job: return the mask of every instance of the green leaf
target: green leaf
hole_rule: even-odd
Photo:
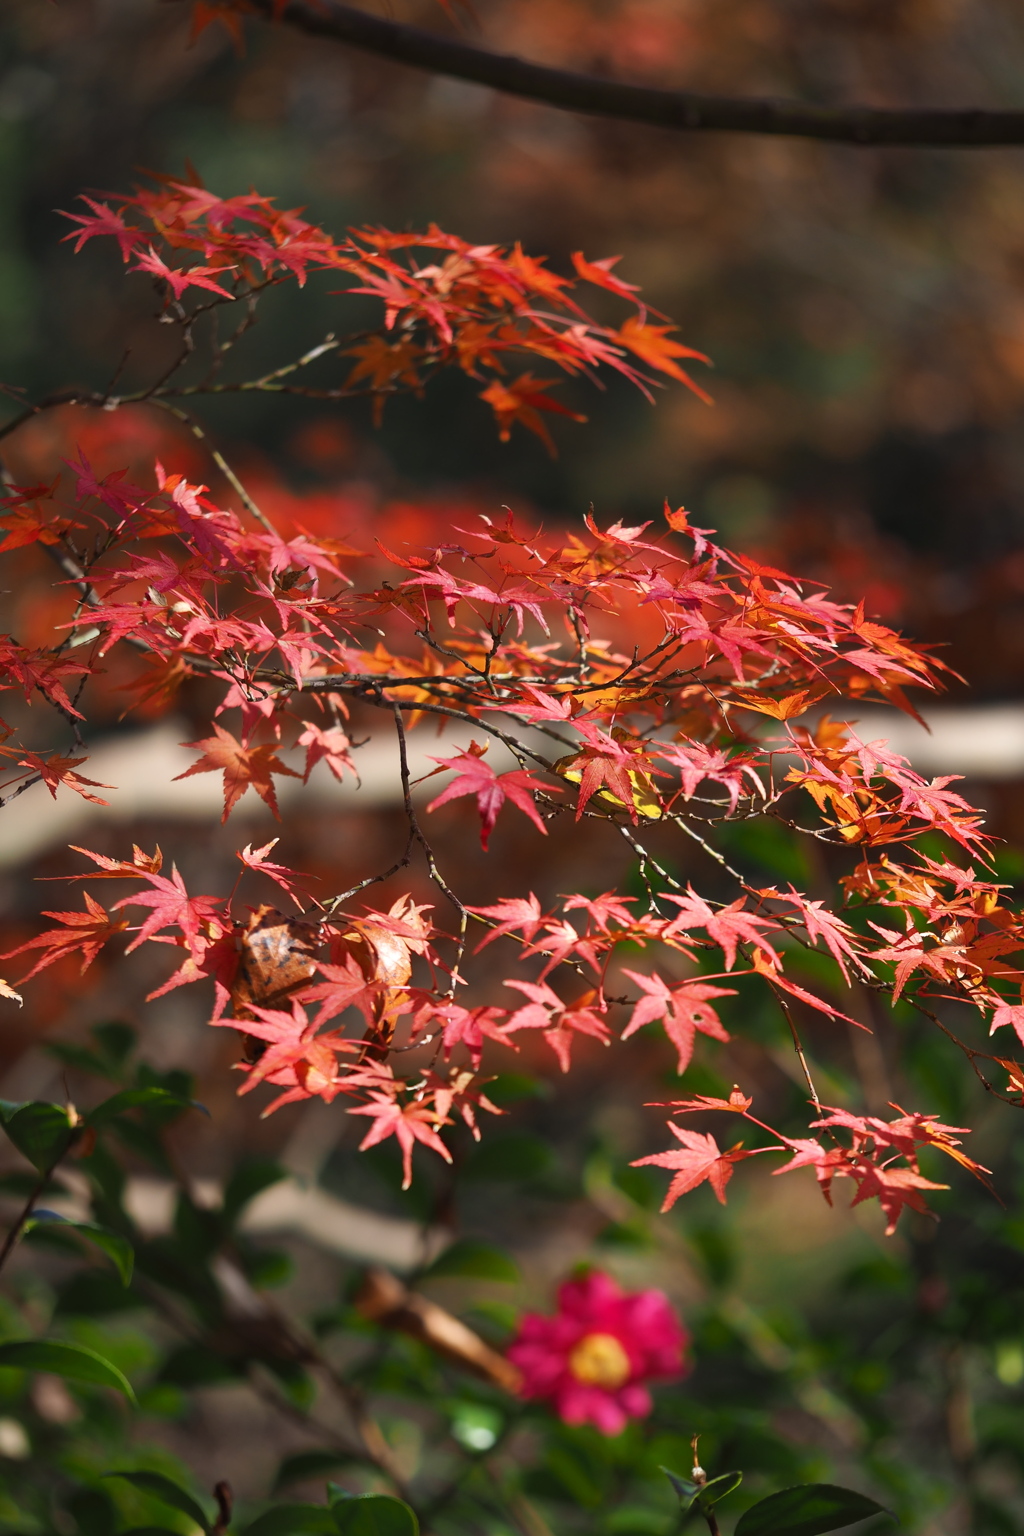
[[[0,1176],[0,1194],[12,1196],[24,1202],[30,1194],[40,1198],[56,1195],[63,1196],[67,1194],[66,1188],[54,1180],[48,1180],[40,1189],[40,1182],[37,1176],[26,1171],[13,1172]]]
[[[137,1309],[145,1304],[139,1296],[123,1286],[111,1269],[83,1268],[74,1273],[60,1286],[57,1296],[57,1312],[62,1315],[103,1316]]]
[[[4,1130],[13,1143],[40,1172],[45,1172],[57,1162],[64,1151],[70,1146],[74,1132],[67,1108],[56,1104],[41,1102],[31,1102],[18,1106],[11,1106],[14,1112],[4,1116]]]
[[[121,1392],[134,1404],[136,1400],[131,1384],[119,1369],[99,1354],[84,1346],[44,1340],[25,1340],[0,1343],[0,1367],[48,1372],[69,1380],[95,1385],[112,1387]]]
[[[148,1470],[125,1470],[108,1472],[102,1475],[108,1478],[118,1478],[126,1481],[141,1492],[151,1495],[170,1507],[182,1512],[209,1534],[211,1530],[211,1523],[206,1513],[196,1499],[184,1489],[163,1474]]]
[[[702,1508],[711,1506],[736,1489],[742,1481],[744,1474],[740,1471],[731,1471],[719,1475],[705,1483],[698,1492],[696,1502]]]
[[[131,1283],[134,1264],[134,1249],[126,1238],[97,1223],[63,1217],[53,1212],[37,1209],[25,1225],[25,1232],[53,1226],[61,1230],[72,1230],[99,1248],[112,1260],[125,1287]]]
[[[882,1514],[895,1519],[888,1510],[869,1497],[828,1483],[796,1486],[767,1497],[744,1512],[736,1527],[735,1536],[816,1536],[839,1529],[870,1516]]]
[[[244,1374],[244,1368],[212,1350],[198,1345],[181,1345],[169,1355],[160,1373],[160,1381],[185,1388],[216,1385],[236,1380]]]
[[[85,1118],[86,1123],[93,1127],[102,1126],[123,1113],[136,1108],[145,1108],[165,1110],[174,1109],[181,1111],[191,1107],[199,1108],[207,1113],[204,1107],[195,1101],[183,1098],[160,1087],[150,1086],[123,1090],[96,1106]]]
[[[54,1042],[46,1046],[47,1053],[68,1066],[116,1082],[123,1078],[126,1062],[136,1043],[136,1032],[132,1026],[116,1020],[96,1025],[91,1032],[96,1048],[76,1043]]]
[[[681,1501],[685,1502],[687,1507],[699,1490],[699,1485],[690,1480],[675,1474],[665,1467],[659,1469],[664,1472]]]
[[[66,1042],[51,1042],[46,1047],[46,1052],[64,1065],[100,1076],[106,1076],[105,1065],[101,1057],[95,1052],[83,1046]]]
[[[537,1177],[550,1169],[553,1160],[550,1148],[541,1138],[527,1133],[515,1133],[500,1137],[493,1137],[482,1145],[465,1166],[465,1177],[473,1179],[503,1181],[525,1180]]]
[[[742,1481],[743,1473],[739,1471],[732,1471],[721,1474],[701,1485],[673,1473],[663,1466],[661,1469],[668,1478],[680,1499],[682,1509],[685,1513],[695,1504],[700,1508],[709,1508],[733,1491]]]
[[[325,1506],[300,1503],[276,1505],[242,1529],[242,1536],[295,1536],[299,1533],[312,1532],[334,1536],[336,1529],[332,1516],[332,1511]]]
[[[121,1533],[121,1536],[180,1536],[180,1532],[172,1531],[167,1528],[152,1526],[145,1526],[141,1527],[134,1527],[127,1531]]]
[[[283,1251],[247,1249],[238,1254],[239,1263],[246,1277],[255,1289],[267,1289],[283,1285],[289,1280],[294,1272],[294,1262],[290,1255]]]
[[[487,1243],[468,1239],[455,1242],[441,1254],[427,1270],[423,1278],[450,1277],[467,1277],[514,1283],[520,1280],[521,1274],[513,1260],[501,1250]]]
[[[122,1021],[114,1020],[95,1025],[91,1032],[98,1043],[104,1055],[112,1065],[123,1066],[134,1049],[137,1039],[137,1031],[132,1025]]]
[[[336,1530],[343,1536],[418,1536],[419,1524],[414,1511],[403,1501],[383,1495],[369,1494],[339,1500],[333,1504],[331,1509]]]
[[[232,1175],[225,1189],[222,1210],[223,1220],[230,1225],[234,1224],[244,1207],[263,1190],[287,1177],[287,1171],[278,1163],[270,1159],[253,1159],[242,1164]]]
[[[526,1099],[546,1097],[550,1091],[548,1083],[523,1074],[509,1072],[500,1074],[490,1080],[487,1089],[487,1095],[493,1102],[501,1107]]]
[[[329,1449],[317,1449],[296,1453],[283,1459],[279,1467],[274,1486],[275,1491],[290,1483],[319,1477],[326,1473],[351,1462],[354,1458],[341,1451]]]
[[[66,1508],[73,1518],[81,1536],[114,1536],[120,1523],[113,1500],[105,1490],[82,1487],[74,1490],[68,1498]]]

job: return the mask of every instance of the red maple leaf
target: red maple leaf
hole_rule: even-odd
[[[346,769],[358,780],[358,774],[349,752],[351,741],[339,725],[326,730],[312,722],[308,722],[298,740],[298,745],[306,747],[306,759],[303,782],[307,782],[314,766],[321,760],[325,760],[330,771],[340,783],[343,779],[343,774]]]
[[[624,973],[640,986],[646,995],[635,1005],[629,1024],[622,1034],[623,1040],[629,1037],[647,1023],[661,1018],[666,1033],[678,1051],[678,1073],[682,1075],[691,1061],[696,1030],[725,1043],[730,1039],[715,1010],[709,1004],[708,999],[726,995],[735,995],[735,989],[728,989],[697,982],[686,982],[671,989],[656,972],[649,977],[624,968]]]
[[[759,945],[777,961],[778,957],[764,936],[763,929],[778,930],[779,926],[774,920],[762,917],[745,909],[745,901],[741,898],[716,912],[688,886],[686,896],[668,895],[664,898],[680,907],[678,914],[664,930],[665,937],[672,937],[693,927],[704,927],[712,941],[721,947],[726,957],[726,969],[731,970],[735,962],[737,946],[742,942],[753,942]]]
[[[681,789],[684,799],[689,800],[703,781],[708,780],[720,784],[729,794],[730,813],[734,813],[741,793],[754,791],[764,799],[764,787],[753,765],[754,759],[751,755],[731,755],[720,749],[713,749],[700,742],[682,741],[659,746],[659,755],[680,770]]]
[[[108,805],[107,801],[90,794],[85,786],[111,788],[115,787],[90,780],[74,771],[78,765],[87,760],[87,757],[71,758],[54,754],[47,758],[31,752],[25,752],[19,758],[17,749],[0,747],[0,752],[17,760],[17,765],[39,776],[55,799],[58,786],[62,784],[76,792],[88,801],[100,805]]]
[[[106,204],[97,202],[87,196],[82,195],[79,200],[93,210],[91,214],[85,215],[67,213],[61,214],[82,227],[62,237],[63,241],[75,240],[74,251],[79,254],[86,240],[103,235],[112,235],[118,242],[123,261],[127,261],[136,246],[143,237],[141,230],[126,225],[122,213],[116,213]]]
[[[674,359],[683,358],[710,363],[709,357],[672,340],[669,333],[676,328],[670,325],[658,326],[647,324],[640,317],[630,316],[617,333],[617,340],[648,365],[675,378],[684,384],[706,403],[711,403],[710,397],[678,364]]]
[[[795,907],[811,941],[822,938],[839,966],[845,981],[850,982],[844,958],[849,958],[861,971],[865,969],[857,951],[850,942],[858,937],[847,923],[826,908],[821,900],[809,900],[791,886],[789,891],[784,893],[771,888],[759,891],[758,896],[786,902]]]
[[[632,297],[640,290],[637,285],[630,284],[612,274],[611,269],[621,258],[620,256],[607,257],[592,262],[586,259],[582,252],[572,252],[572,259],[575,270],[580,278],[595,285],[606,289],[624,298],[635,301]]]
[[[78,719],[85,718],[73,705],[61,680],[63,677],[88,675],[93,669],[89,665],[39,650],[31,650],[16,644],[7,636],[0,636],[0,689],[20,685],[27,701],[35,688],[70,715]]]
[[[299,873],[289,867],[269,861],[267,856],[278,842],[280,838],[275,838],[255,851],[249,843],[245,848],[237,851],[236,855],[246,868],[266,874],[290,896],[300,911],[304,910],[294,890],[310,880],[319,879],[316,875]],[[315,902],[315,898],[310,897],[318,907],[320,902]]]
[[[133,950],[167,926],[178,927],[193,954],[202,954],[209,939],[201,933],[204,925],[213,924],[219,932],[225,926],[222,921],[223,899],[211,896],[190,897],[178,869],[173,865],[170,879],[158,873],[146,873],[145,877],[153,888],[124,897],[114,905],[114,910],[129,905],[138,905],[152,909],[125,952]]]
[[[630,774],[644,771],[642,754],[628,749],[624,744],[591,726],[588,734],[591,738],[565,767],[567,772],[580,772],[576,820],[581,818],[590,799],[600,792],[618,800],[627,811],[634,826],[638,823],[635,788]]]
[[[513,1013],[504,1026],[504,1031],[510,1034],[519,1029],[542,1028],[545,1039],[557,1056],[563,1073],[569,1071],[571,1047],[576,1034],[583,1034],[596,1038],[606,1045],[610,1043],[610,1032],[604,1017],[606,1010],[591,1007],[599,994],[590,989],[570,1004],[563,1003],[548,985],[508,979],[504,984],[524,993],[531,1001]]]
[[[555,921],[550,919],[544,924],[544,933],[522,950],[523,957],[544,954],[549,959],[537,978],[542,981],[554,969],[571,955],[577,955],[588,963],[596,974],[600,974],[600,953],[611,946],[611,941],[595,935],[580,935],[572,924],[566,919]]]
[[[326,979],[303,988],[298,995],[304,1001],[321,1003],[317,1024],[344,1013],[351,1005],[360,1008],[369,1024],[374,1018],[374,1007],[383,995],[383,983],[369,979],[352,954],[345,954],[339,964],[322,961],[317,962],[317,970]]]
[[[33,937],[0,957],[5,959],[37,947],[46,951],[21,981],[25,981],[56,961],[80,949],[82,953],[81,974],[87,969],[107,942],[128,927],[127,920],[115,919],[87,892],[83,892],[86,912],[65,911],[45,911],[43,915],[54,918],[64,926],[46,931]]]
[[[175,269],[168,266],[151,246],[147,251],[137,255],[136,265],[130,271],[148,273],[164,281],[172,291],[175,301],[180,300],[182,293],[190,286],[198,287],[212,292],[226,299],[233,299],[232,294],[212,280],[212,274],[221,274],[233,268],[201,266],[184,269]]]
[[[1024,1043],[1024,1003],[1013,1004],[1008,1002],[1003,1002],[996,1007],[993,1014],[990,1030],[990,1035],[998,1028],[1008,1024],[1012,1025],[1019,1038]]]
[[[753,1099],[743,1094],[739,1087],[734,1085],[728,1099],[705,1095],[698,1095],[691,1099],[682,1101],[674,1101],[659,1107],[672,1107],[676,1113],[685,1113],[702,1112],[710,1110],[722,1110],[745,1115],[752,1105]]]
[[[480,1142],[481,1134],[476,1121],[476,1111],[478,1107],[496,1115],[505,1113],[486,1096],[482,1088],[490,1079],[477,1080],[473,1072],[453,1066],[446,1080],[433,1071],[427,1071],[426,1080],[433,1097],[434,1106],[439,1116],[449,1117],[453,1109],[458,1112],[469,1129],[475,1141]]]
[[[188,953],[179,968],[159,987],[146,995],[147,1002],[160,997],[181,986],[212,978],[214,982],[214,1009],[207,1023],[216,1024],[231,1000],[231,989],[239,969],[241,956],[236,931],[228,928],[217,937]],[[186,941],[182,938],[179,942],[186,948]]]
[[[838,1171],[856,1180],[857,1191],[851,1204],[855,1206],[868,1199],[877,1198],[887,1219],[886,1235],[890,1236],[895,1232],[899,1217],[906,1206],[920,1214],[928,1214],[928,1208],[921,1190],[946,1190],[949,1186],[928,1180],[913,1169],[881,1166],[865,1159],[859,1159]]]
[[[579,894],[570,895],[564,901],[563,908],[566,912],[584,909],[603,933],[609,933],[609,923],[614,920],[627,927],[635,920],[628,910],[628,905],[637,901],[636,897],[622,896],[615,892],[607,892],[596,898],[591,899]]]
[[[573,411],[543,391],[559,381],[548,379],[538,379],[528,372],[507,383],[496,379],[480,396],[494,411],[501,441],[508,441],[513,423],[519,422],[541,439],[553,457],[555,451],[553,442],[540,413],[544,412],[560,414],[578,422],[585,422],[587,417]]]
[[[500,936],[519,930],[526,941],[532,940],[545,920],[536,895],[531,892],[528,898],[503,898],[497,903],[488,907],[467,907],[468,911],[481,917],[494,919],[494,925],[477,946],[477,952]]]
[[[785,976],[775,959],[760,948],[755,948],[752,958],[753,970],[763,976],[774,986],[797,998],[817,1011],[834,1019],[839,1018],[857,1028],[871,1032],[867,1026],[826,1002]]]
[[[290,1012],[249,1004],[246,1011],[256,1017],[243,1019],[221,1018],[211,1021],[219,1026],[233,1027],[268,1043],[257,1063],[246,1063],[247,1078],[238,1093],[248,1093],[264,1080],[292,1085],[302,1091],[302,1097],[318,1096],[331,1103],[345,1085],[345,1078],[339,1075],[337,1054],[361,1054],[361,1042],[344,1039],[337,1031],[318,1035],[319,1020],[310,1021],[300,1003],[293,999]]]
[[[162,867],[163,857],[160,848],[156,847],[152,855],[147,854],[137,845],[133,845],[133,861],[115,859],[76,845],[69,845],[72,849],[92,859],[100,868],[83,874],[59,877],[69,881],[79,881],[89,879],[137,878],[159,873]]]
[[[204,756],[183,773],[175,776],[176,780],[200,773],[222,771],[224,776],[225,807],[221,822],[226,822],[232,808],[251,785],[270,808],[276,819],[280,820],[275,788],[271,777],[273,773],[299,778],[299,774],[280,762],[273,744],[249,746],[239,742],[231,733],[214,723],[215,736],[182,745],[204,750]]]
[[[402,1153],[403,1165],[403,1189],[410,1188],[412,1176],[412,1152],[417,1141],[438,1153],[449,1164],[453,1158],[435,1128],[447,1121],[427,1104],[414,1101],[399,1105],[393,1093],[385,1091],[370,1091],[368,1103],[348,1110],[350,1114],[371,1116],[374,1122],[361,1143],[358,1150],[364,1150],[381,1142],[393,1135],[397,1138]],[[395,1084],[396,1090],[402,1085]]]
[[[772,1171],[775,1176],[807,1166],[813,1167],[822,1193],[828,1204],[832,1204],[831,1187],[835,1177],[845,1175],[851,1154],[843,1146],[834,1146],[826,1149],[819,1140],[808,1138],[786,1138],[785,1147],[794,1153],[789,1162]]]
[[[634,1161],[631,1166],[653,1165],[676,1170],[662,1207],[663,1213],[670,1209],[681,1195],[699,1186],[704,1180],[708,1180],[720,1203],[726,1204],[725,1189],[732,1176],[735,1163],[761,1152],[779,1148],[744,1149],[740,1143],[723,1153],[711,1135],[690,1131],[667,1122],[669,1129],[682,1146]]]
[[[427,807],[429,812],[458,797],[475,793],[481,821],[481,846],[486,851],[499,811],[507,798],[530,818],[543,834],[547,836],[547,830],[536,809],[532,794],[546,786],[529,771],[515,770],[498,775],[481,757],[487,747],[480,747],[474,740],[467,751],[460,750],[457,756],[448,759],[430,758],[442,766],[435,772],[450,768],[456,776]]]
[[[482,1005],[472,1008],[466,1008],[451,1001],[436,1002],[431,996],[415,1011],[412,1033],[413,1041],[425,1044],[424,1037],[432,1039],[437,1025],[442,1027],[442,1043],[445,1059],[449,1060],[457,1045],[463,1045],[468,1050],[474,1070],[480,1066],[485,1039],[492,1039],[516,1050],[514,1043],[508,1039],[499,1022],[506,1016],[506,1010],[492,1006]]]

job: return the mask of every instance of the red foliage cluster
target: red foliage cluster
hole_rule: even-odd
[[[80,456],[73,508],[55,507],[48,486],[9,489],[1,518],[10,548],[37,544],[59,560],[77,607],[43,648],[6,639],[1,684],[77,720],[83,690],[113,646],[137,657],[143,696],[201,674],[222,685],[221,701],[189,773],[222,773],[225,818],[251,786],[277,815],[274,777],[356,772],[347,722],[351,701],[382,714],[398,738],[409,843],[396,865],[313,901],[301,873],[271,860],[272,844],[238,853],[243,867],[274,879],[301,914],[239,908],[233,895],[193,894],[157,852],[120,860],[82,850],[97,868],[77,879],[132,881],[132,891],[107,906],[87,893],[84,912],[50,912],[57,925],[10,952],[40,951],[30,976],[71,952],[86,965],[119,934],[176,948],[181,963],[156,994],[202,979],[214,983],[210,1021],[244,1036],[243,1093],[264,1082],[280,1090],[269,1108],[319,1095],[371,1120],[363,1146],[396,1137],[409,1181],[416,1142],[449,1157],[441,1132],[459,1116],[478,1137],[477,1112],[490,1111],[482,1060],[486,1042],[515,1050],[517,1034],[538,1029],[565,1071],[579,1035],[610,1044],[624,1006],[622,1039],[659,1022],[685,1069],[698,1035],[729,1039],[712,1001],[732,995],[724,979],[760,977],[797,1037],[792,1004],[856,1024],[836,1005],[852,979],[928,1012],[928,996],[953,997],[1024,1037],[1023,918],[956,851],[987,860],[979,816],[944,778],[927,782],[881,742],[867,743],[814,708],[826,699],[875,697],[914,713],[905,689],[940,687],[942,665],[855,606],[718,544],[666,505],[664,533],[586,518],[580,532],[545,532],[479,516],[435,548],[357,550],[331,537],[280,533],[251,503],[236,513],[182,474],[159,473],[152,493],[115,474],[97,475]],[[484,395],[502,417],[499,351],[532,350],[571,372],[603,360],[636,377],[625,351],[677,373],[664,333],[639,314],[614,334],[592,326],[565,295],[568,284],[522,253],[478,249],[433,230],[427,238],[365,233],[340,244],[255,194],[223,201],[194,186],[168,182],[157,192],[94,207],[79,235],[116,234],[125,258],[162,279],[174,305],[191,285],[226,295],[317,266],[344,272],[384,298],[395,339],[358,358],[377,393],[448,360],[496,376]],[[428,809],[475,796],[483,846],[508,802],[542,835],[555,817],[586,818],[633,849],[647,896],[569,894],[550,912],[529,892],[474,908],[453,890],[412,802],[406,731],[429,719],[460,721],[478,733],[468,748],[434,761],[453,776]],[[858,1200],[878,1197],[892,1224],[903,1204],[922,1209],[918,1148],[932,1145],[978,1172],[945,1128],[918,1114],[887,1122],[822,1110],[808,1076],[814,1116],[808,1140],[775,1139],[794,1167],[814,1165],[826,1196],[836,1176],[855,1180]],[[852,854],[844,915],[800,891],[753,887],[713,845],[719,823],[765,816]],[[507,1005],[476,1003],[461,990],[471,925],[532,968]],[[672,1126],[680,1147],[649,1160],[678,1170],[668,1200],[708,1178],[721,1198],[735,1163],[767,1148],[719,1150],[713,1137]],[[385,912],[352,907],[361,890],[404,869],[418,850],[454,921],[446,928],[406,894]],[[682,886],[648,847],[652,831],[700,845],[735,886],[729,901]],[[86,793],[81,761],[7,745],[20,779]],[[801,953],[814,948],[835,976],[826,998],[799,982]],[[675,1106],[751,1115],[741,1093]],[[444,256],[429,268],[401,264],[393,253],[426,244]],[[629,294],[604,266],[579,262],[580,275]],[[948,839],[948,858],[912,848],[923,832]],[[164,259],[182,249],[202,262],[173,270]],[[901,931],[868,919],[898,911]],[[620,971],[619,952],[652,956]],[[281,753],[305,749],[303,775]],[[965,1043],[972,1066],[986,1053]]]
[[[522,355],[571,376],[609,366],[646,391],[659,374],[681,382],[707,399],[679,361],[708,358],[672,339],[672,325],[652,323],[633,286],[614,276],[615,257],[589,262],[580,251],[573,256],[576,279],[559,276],[520,248],[473,245],[432,225],[426,232],[396,233],[380,228],[355,230],[340,242],[293,211],[278,210],[271,199],[254,193],[223,200],[199,185],[165,179],[155,188],[101,202],[84,197],[89,213],[69,215],[80,227],[69,236],[77,250],[95,236],[114,237],[129,270],[159,279],[172,309],[191,288],[216,296],[199,310],[254,296],[290,276],[303,285],[311,271],[324,271],[346,279],[346,292],[379,298],[385,306],[385,330],[341,341],[331,336],[300,360],[249,386],[268,388],[328,354],[354,359],[342,386],[298,391],[314,395],[372,394],[378,414],[389,394],[421,388],[439,368],[454,365],[486,386],[480,396],[492,409],[504,440],[518,421],[553,448],[542,413],[583,418],[545,393],[558,380],[538,378],[530,371],[509,379],[503,358]],[[597,324],[571,296],[581,281],[630,302],[635,311],[617,328]]]

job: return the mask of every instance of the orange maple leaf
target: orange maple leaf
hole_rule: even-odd
[[[55,800],[58,785],[63,784],[90,802],[106,806],[108,802],[91,794],[84,786],[109,788],[113,786],[88,779],[75,771],[78,765],[87,760],[85,756],[74,758],[66,757],[55,754],[48,758],[26,751],[19,758],[18,749],[0,748],[0,752],[17,759],[17,765],[39,775]]]
[[[650,325],[636,316],[630,316],[616,334],[618,341],[647,365],[667,374],[683,383],[706,403],[712,404],[711,397],[673,360],[677,358],[694,359],[710,364],[708,356],[671,339],[669,332],[677,328],[670,325]]]
[[[250,746],[241,743],[230,733],[215,723],[213,728],[217,735],[182,745],[203,750],[205,755],[176,778],[181,779],[197,773],[223,771],[225,805],[222,823],[226,821],[232,808],[251,785],[269,807],[276,818],[280,820],[275,788],[271,777],[274,773],[298,778],[302,776],[279,761],[273,744]]]
[[[251,7],[246,4],[246,0],[194,0],[189,41],[191,47],[211,24],[218,21],[226,28],[239,55],[244,52],[244,28],[243,15],[251,12]]]
[[[783,722],[802,714],[831,690],[826,686],[818,688],[805,689],[778,699],[751,692],[736,690],[735,696],[745,708],[764,714]]]
[[[582,423],[588,418],[573,411],[543,392],[547,388],[560,381],[535,379],[531,373],[524,373],[507,385],[496,380],[479,397],[492,407],[498,422],[501,441],[509,441],[512,425],[518,421],[542,440],[551,455],[555,454],[554,444],[540,415],[544,411],[560,414]]]
[[[28,973],[20,980],[19,985],[50,965],[79,949],[82,953],[81,973],[85,971],[110,939],[127,928],[127,920],[112,917],[88,892],[83,892],[86,912],[68,911],[44,911],[43,915],[57,919],[63,926],[48,930],[31,938],[2,956],[6,959],[34,948],[42,949],[44,953]]]

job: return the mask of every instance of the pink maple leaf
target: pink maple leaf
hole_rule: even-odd
[[[500,809],[507,798],[529,817],[543,834],[547,836],[547,830],[536,809],[532,793],[544,788],[544,783],[526,770],[517,770],[498,775],[481,757],[486,748],[472,742],[469,751],[460,751],[456,757],[446,759],[430,758],[445,768],[453,769],[456,776],[427,807],[429,812],[458,797],[475,793],[481,821],[481,846],[485,851]]]
[[[730,1039],[715,1010],[708,1002],[710,998],[735,994],[735,989],[722,988],[699,982],[686,982],[671,989],[656,972],[649,977],[624,968],[624,974],[630,977],[646,994],[635,1006],[629,1023],[622,1036],[626,1040],[645,1024],[661,1018],[666,1033],[678,1052],[678,1074],[685,1071],[692,1057],[696,1030],[725,1043]]]
[[[198,266],[186,269],[175,269],[168,266],[151,246],[147,251],[137,255],[136,265],[129,270],[152,274],[167,283],[171,290],[175,301],[179,301],[183,292],[189,287],[200,287],[227,299],[233,298],[232,294],[213,281],[211,275],[217,273],[221,274],[233,268]]]
[[[528,898],[503,898],[496,904],[486,907],[467,907],[468,911],[478,916],[493,919],[495,926],[485,936],[477,947],[477,952],[500,936],[520,930],[525,941],[532,941],[545,919],[536,896],[532,891]]]
[[[267,857],[280,839],[275,838],[255,851],[249,843],[245,848],[237,851],[236,855],[243,865],[248,869],[265,874],[290,896],[300,911],[304,910],[301,902],[296,894],[296,888],[301,887],[306,881],[319,879],[316,875],[299,873],[287,866],[272,862]],[[310,897],[319,906],[320,904]]]
[[[725,1189],[732,1176],[735,1163],[763,1151],[778,1148],[744,1149],[740,1143],[723,1153],[712,1135],[680,1128],[670,1121],[667,1127],[682,1145],[635,1161],[630,1166],[654,1165],[676,1170],[663,1203],[662,1212],[669,1210],[681,1196],[708,1180],[720,1204],[726,1204]]]
[[[451,1155],[435,1128],[438,1123],[445,1123],[432,1108],[425,1103],[414,1102],[400,1105],[391,1092],[377,1090],[370,1093],[368,1103],[348,1110],[350,1114],[372,1116],[373,1123],[360,1145],[359,1150],[364,1150],[394,1135],[401,1149],[403,1164],[403,1189],[410,1188],[412,1177],[412,1154],[415,1144],[419,1142],[435,1151],[448,1163],[452,1162]]]

